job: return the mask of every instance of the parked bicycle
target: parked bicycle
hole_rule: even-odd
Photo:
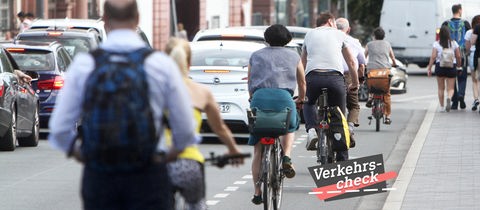
[[[285,134],[287,131],[289,119],[291,112],[288,108],[283,112],[276,112],[265,110],[252,109],[247,111],[251,131],[256,124],[258,127],[267,126],[259,129],[264,129],[263,136],[259,139],[262,146],[262,150],[261,169],[259,175],[259,180],[256,184],[261,186],[264,210],[275,210],[280,209],[282,200],[283,182],[285,175],[282,166],[283,149],[280,143],[280,136]],[[275,122],[275,119],[279,119],[279,126],[286,129],[284,131],[280,131],[277,126],[275,126],[270,123],[264,123],[267,121]]]
[[[330,128],[328,114],[333,108],[328,105],[328,88],[322,88],[321,93],[316,103],[317,107],[317,118],[319,122],[316,128],[318,139],[316,150],[317,159],[317,163],[323,164],[331,163],[335,162],[336,158],[336,153],[332,147],[332,140],[328,134]]]

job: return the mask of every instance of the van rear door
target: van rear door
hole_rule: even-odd
[[[394,51],[396,57],[400,60],[424,65],[428,64],[428,61],[431,54],[432,45],[435,40],[436,20],[436,1],[420,1],[398,0],[385,0],[383,5],[380,24],[385,31],[385,39],[390,42]]]

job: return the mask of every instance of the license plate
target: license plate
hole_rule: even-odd
[[[226,113],[230,112],[230,105],[228,104],[220,104],[219,107],[219,111],[222,113]]]

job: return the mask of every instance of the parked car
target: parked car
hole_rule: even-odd
[[[17,142],[19,146],[31,146],[33,147],[38,145],[39,135],[38,97],[33,89],[30,85],[20,81],[13,71],[20,69],[11,56],[7,51],[0,47],[0,151],[11,151],[15,150]],[[39,77],[35,72],[25,72],[28,74],[35,80]]]
[[[2,44],[5,49],[10,52],[10,53],[20,68],[20,69],[38,72],[39,77],[37,81],[32,82],[32,86],[38,95],[40,102],[39,106],[40,126],[42,128],[48,128],[48,122],[55,105],[56,98],[60,90],[63,86],[64,82],[63,76],[72,60],[66,49],[58,42],[43,42],[21,41],[17,41],[13,43]]]
[[[63,19],[39,19],[33,22],[30,29],[39,29],[58,28],[62,28],[79,29],[86,30],[93,29],[98,32],[99,36],[99,40],[102,42],[107,39],[107,33],[104,26],[104,21],[100,19],[72,19],[67,18]],[[140,27],[137,27],[136,31],[147,44],[150,48],[151,47],[150,43],[147,37]]]
[[[405,93],[407,92],[407,88],[408,74],[406,68],[406,66],[400,61],[396,59],[396,63],[399,67],[392,67],[391,69],[391,73],[392,77],[390,83],[390,93],[393,94],[400,94]],[[360,86],[359,91],[359,101],[367,101],[368,99],[368,88],[366,84],[367,83],[365,83]]]
[[[100,42],[98,32],[93,29],[85,30],[80,29],[56,28],[50,28],[46,29],[31,29],[23,32],[17,35],[16,40],[25,40],[45,42],[50,42],[57,41],[63,45],[70,55],[72,57],[80,52],[88,52],[92,50],[97,48]]]
[[[209,86],[218,104],[221,115],[227,125],[237,137],[248,137],[248,122],[246,110],[249,108],[249,97],[247,81],[248,68],[247,68],[251,54],[255,51],[265,47],[265,45],[261,43],[237,41],[202,41],[198,42],[191,42],[192,56],[192,62],[189,76],[195,81]],[[202,123],[202,136],[209,136],[212,132],[207,123]]]

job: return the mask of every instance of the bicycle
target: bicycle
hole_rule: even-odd
[[[336,153],[332,147],[332,140],[328,134],[330,125],[329,127],[328,113],[334,108],[328,105],[328,88],[322,88],[321,93],[316,103],[317,109],[317,118],[319,121],[318,125],[315,129],[317,133],[318,139],[316,148],[317,162],[323,165],[329,163],[334,163],[336,159]]]
[[[380,131],[381,120],[383,119],[383,123],[385,124],[385,110],[384,95],[386,92],[385,86],[387,85],[389,86],[392,75],[390,75],[388,71],[376,73],[375,77],[371,75],[367,78],[367,83],[369,91],[373,95],[372,98],[371,116],[368,117],[369,121],[369,125],[371,125],[371,121],[375,118],[375,128],[376,132]],[[383,69],[379,71],[384,71]]]
[[[229,164],[235,165],[237,163],[233,161],[232,160],[240,158],[247,158],[251,157],[251,153],[244,153],[233,155],[215,155],[215,153],[214,152],[210,152],[210,157],[205,159],[205,166],[208,163],[211,163],[207,165],[215,166],[219,168],[222,168]],[[174,204],[175,210],[184,210],[188,209],[188,206],[187,206],[183,197],[177,188],[174,188]]]
[[[266,133],[260,138],[260,142],[262,146],[262,151],[261,168],[257,185],[261,185],[263,202],[264,206],[264,210],[275,210],[280,209],[282,200],[283,182],[285,175],[282,168],[282,158],[284,154],[283,149],[280,143],[280,139],[279,137],[284,134],[276,133],[277,134],[269,133],[271,134]],[[251,125],[255,124],[257,118],[256,114],[257,110],[247,110],[249,122],[250,126]],[[289,120],[287,116],[286,122],[286,128],[288,128],[288,122]],[[291,112],[288,112],[288,116]]]

